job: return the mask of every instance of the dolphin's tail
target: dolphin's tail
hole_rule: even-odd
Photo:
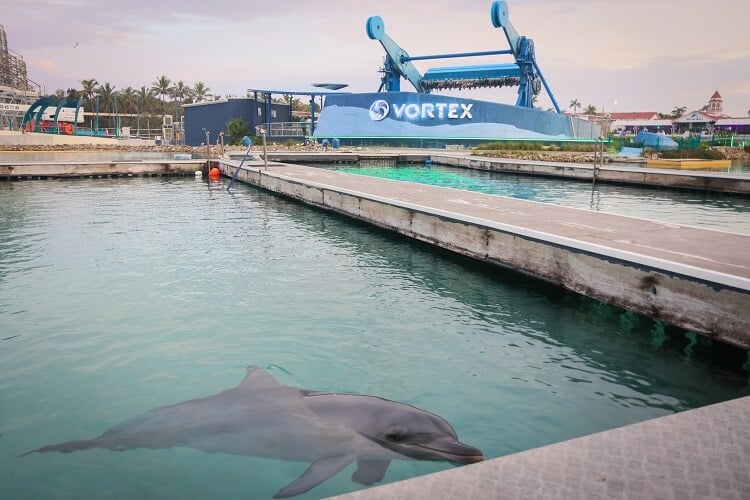
[[[83,450],[93,448],[100,446],[100,443],[98,439],[91,439],[87,440],[77,440],[65,442],[57,444],[49,445],[33,450],[27,452],[19,456],[20,457],[26,456],[35,452],[42,453],[52,452],[69,453],[80,450]]]

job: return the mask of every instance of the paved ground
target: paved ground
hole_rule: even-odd
[[[750,397],[739,399],[648,421],[472,465],[359,491],[335,498],[344,499],[490,499],[680,499],[750,499]]]
[[[271,167],[269,172],[309,183],[315,183],[400,201],[410,205],[471,218],[489,220],[499,225],[512,227],[526,234],[583,248],[586,244],[601,250],[608,249],[613,256],[637,259],[650,263],[658,261],[670,271],[680,271],[700,277],[706,273],[740,277],[731,284],[750,291],[750,236],[739,234],[688,227],[566,207],[554,207],[544,204],[459,190],[448,190],[402,182],[355,175],[344,175],[324,169],[287,165],[282,167]]]

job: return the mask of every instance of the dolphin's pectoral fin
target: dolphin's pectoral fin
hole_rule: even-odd
[[[299,495],[311,489],[334,475],[354,461],[354,457],[349,455],[344,455],[319,459],[311,464],[308,468],[300,477],[277,492],[273,498],[284,498]]]
[[[358,468],[352,475],[351,479],[355,482],[365,485],[370,485],[382,481],[383,478],[390,463],[390,460],[357,460]]]

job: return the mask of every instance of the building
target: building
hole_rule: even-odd
[[[40,86],[34,82],[28,79],[26,64],[21,56],[8,48],[7,36],[4,27],[0,24],[0,129],[19,130],[23,116],[29,105],[39,97]]]
[[[641,131],[671,133],[673,128],[672,120],[668,119],[662,119],[660,113],[653,111],[647,112],[628,112],[610,113],[611,122],[609,131],[622,134],[630,134],[634,135]]]
[[[713,135],[715,125],[718,120],[731,118],[723,112],[723,100],[717,89],[709,99],[708,103],[699,110],[690,111],[674,121],[674,134],[695,133],[709,135]]]
[[[268,102],[263,95],[252,97],[223,99],[216,101],[208,101],[184,105],[185,141],[187,145],[196,146],[204,144],[208,141],[215,144],[220,132],[226,133],[226,123],[232,119],[239,118],[245,121],[250,131],[250,135],[256,135],[256,129],[260,124],[292,122],[290,105]]]
[[[336,94],[349,94],[341,90],[348,84],[336,83],[314,83],[310,85],[284,89],[247,89],[247,98],[233,98],[210,102],[206,102],[184,105],[185,131],[185,142],[189,145],[200,145],[206,143],[206,132],[209,132],[209,142],[215,142],[220,131],[226,133],[226,123],[233,118],[241,118],[247,123],[251,135],[259,135],[262,129],[266,132],[269,141],[304,140],[312,136],[316,122],[316,112],[322,107],[325,96]],[[309,99],[310,112],[302,113],[293,111],[292,96],[305,96]],[[281,95],[290,97],[286,103],[273,102],[273,95]],[[320,98],[320,102],[316,102],[316,98]]]

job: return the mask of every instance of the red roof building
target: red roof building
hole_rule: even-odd
[[[610,114],[610,119],[615,120],[656,120],[660,118],[658,112],[615,112]]]

